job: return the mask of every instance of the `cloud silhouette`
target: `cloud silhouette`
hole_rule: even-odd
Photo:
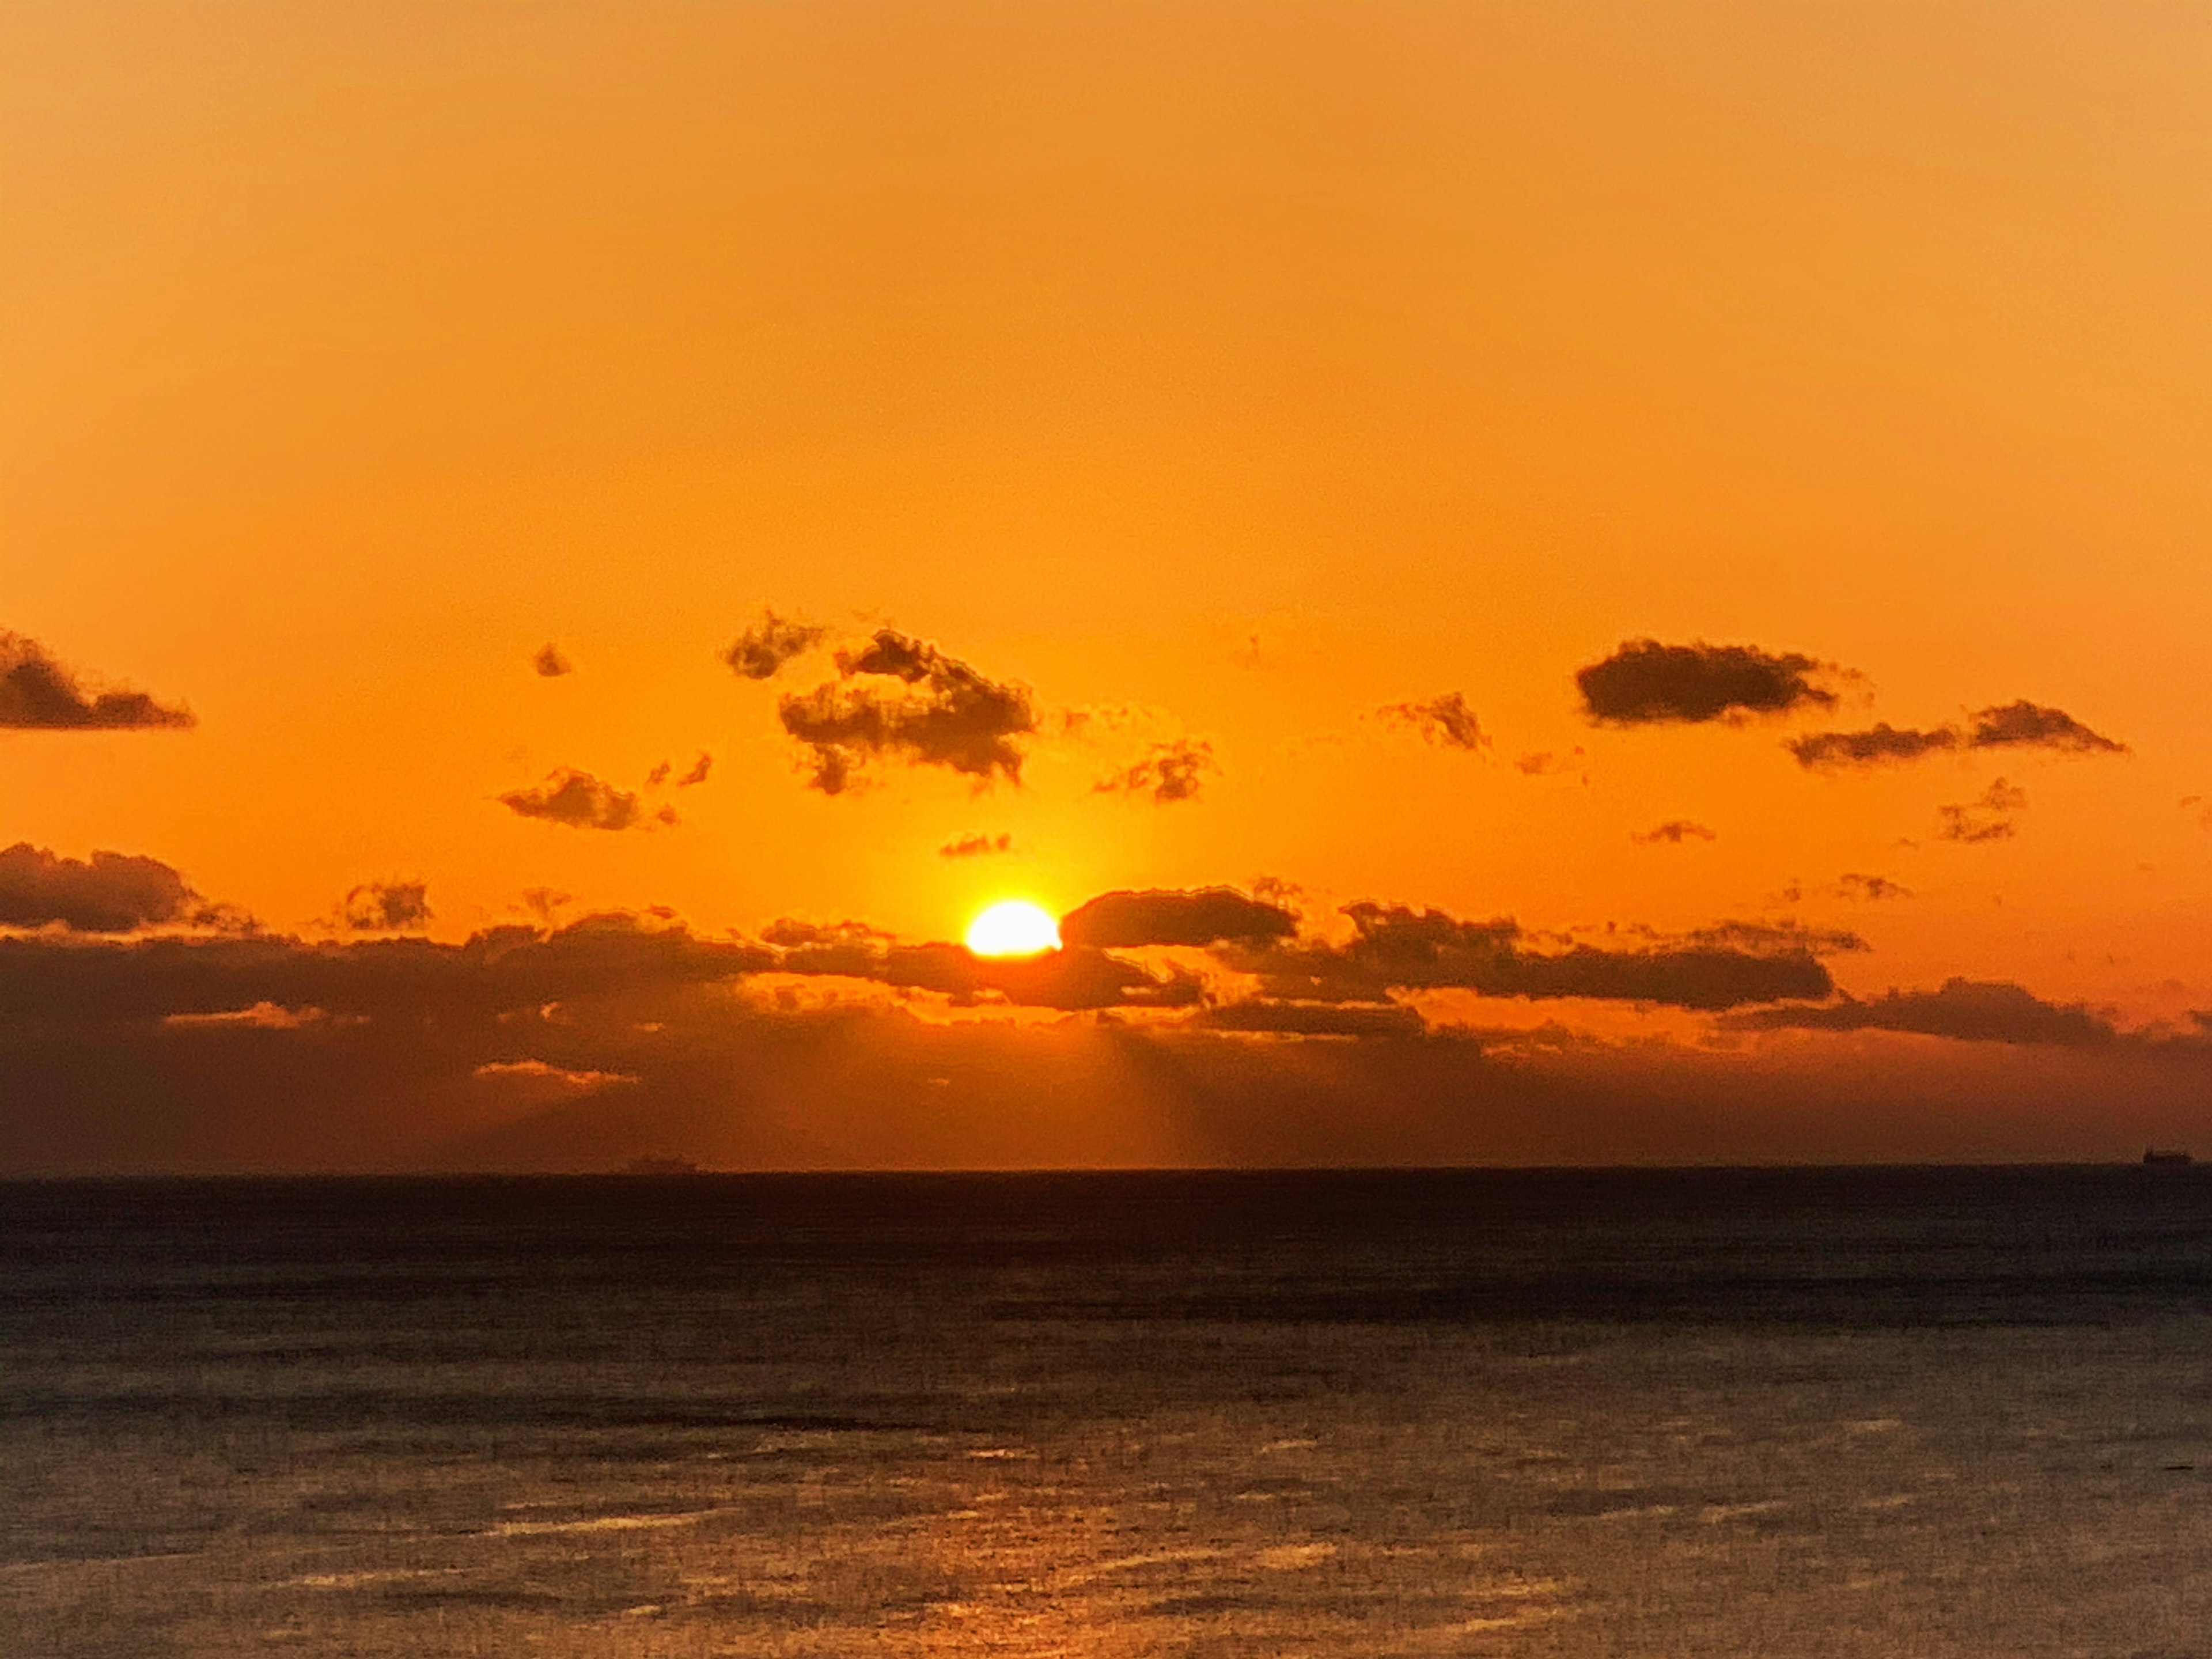
[[[1838,698],[1821,680],[1843,671],[1798,653],[1773,653],[1749,646],[1667,645],[1649,638],[1625,642],[1608,657],[1578,670],[1575,677],[1589,717],[1597,723],[1626,726],[1669,723],[1703,723],[1743,714],[1776,714],[1804,707],[1832,708]]]
[[[871,760],[892,757],[912,764],[943,767],[986,784],[997,776],[1018,784],[1024,756],[1020,741],[1037,731],[1036,710],[1026,688],[991,679],[928,643],[884,628],[862,650],[836,653],[840,680],[825,683],[809,694],[783,697],[778,710],[785,730],[812,752],[812,787],[830,795],[844,792]],[[854,681],[895,681],[897,690]]]
[[[696,787],[708,781],[714,760],[710,753],[702,750],[690,768],[682,775],[676,780],[676,787],[682,788]]]
[[[346,927],[355,932],[380,932],[418,929],[427,926],[434,915],[427,901],[427,884],[418,881],[366,882],[349,889],[340,906],[340,915]]]
[[[1346,945],[1303,942],[1255,950],[1222,949],[1226,964],[1259,976],[1270,997],[1294,1000],[1381,1002],[1392,991],[1461,988],[1492,996],[1539,999],[1578,997],[1715,1010],[1751,1003],[1825,998],[1833,983],[1814,951],[1838,947],[1834,937],[1792,929],[1730,927],[1711,931],[1707,939],[1657,944],[1644,949],[1619,950],[1576,944],[1563,950],[1532,951],[1512,918],[1468,922],[1438,911],[1361,902],[1344,908],[1356,936]]]
[[[1962,736],[1955,727],[1947,726],[1929,730],[1900,729],[1881,722],[1865,731],[1810,733],[1794,738],[1785,744],[1802,766],[1815,769],[1835,769],[1850,767],[1869,767],[1916,760],[1932,753],[1952,751],[1961,746]]]
[[[1202,946],[1228,941],[1255,943],[1292,937],[1297,931],[1297,917],[1290,910],[1226,887],[1113,891],[1092,898],[1060,918],[1060,936],[1066,943],[1110,949],[1169,945]]]
[[[1476,752],[1490,746],[1490,740],[1482,732],[1475,714],[1461,692],[1454,691],[1428,700],[1386,705],[1376,711],[1382,719],[1410,726],[1431,744]]]
[[[517,815],[573,827],[617,831],[637,826],[647,819],[639,797],[580,770],[564,768],[555,770],[539,785],[503,793],[496,798]]]
[[[1206,775],[1220,771],[1209,742],[1197,739],[1180,738],[1154,744],[1146,756],[1123,770],[1098,780],[1093,786],[1093,793],[1150,794],[1156,803],[1165,805],[1197,799]]]
[[[21,842],[0,852],[0,927],[34,928],[56,925],[82,933],[124,933],[140,927],[195,920],[202,914],[198,896],[175,868],[150,857],[95,850],[88,860],[67,858]]]
[[[1717,833],[1705,824],[1686,819],[1675,819],[1662,823],[1648,831],[1631,833],[1630,840],[1640,845],[1680,844],[1686,840],[1693,839],[1711,842],[1717,839]]]
[[[2011,838],[2017,832],[2014,815],[2028,805],[2026,792],[2001,777],[1995,780],[1984,794],[1973,802],[1939,806],[1937,838],[1971,844]]]
[[[1927,729],[1896,728],[1882,721],[1866,730],[1805,734],[1790,740],[1786,745],[1802,765],[1813,769],[1838,769],[1911,762],[1934,753],[2028,746],[2080,756],[2128,753],[2127,746],[2092,730],[2064,711],[2021,700],[1976,711],[1966,730],[1950,724]]]
[[[2079,755],[2128,753],[2128,746],[2092,730],[2064,711],[2021,700],[1977,711],[1966,740],[1968,746],[1976,749],[2028,746]]]
[[[548,642],[534,653],[532,662],[535,673],[544,678],[557,678],[574,672],[574,664],[563,653],[556,642]]]
[[[763,608],[759,620],[742,632],[723,654],[723,661],[742,678],[762,682],[774,677],[787,663],[813,647],[827,635],[828,629],[783,618],[771,609]]]
[[[956,860],[1006,854],[1011,850],[1012,843],[1011,833],[1004,832],[993,836],[979,832],[972,832],[957,836],[937,848],[939,856],[949,860]]]
[[[146,693],[127,690],[88,691],[76,673],[60,664],[39,642],[20,634],[0,630],[0,729],[52,730],[181,729],[197,724],[188,709],[161,704]]]
[[[1723,1028],[1740,1030],[1811,1030],[1838,1031],[1877,1030],[1937,1036],[1965,1041],[2100,1048],[2119,1040],[2111,1023],[2081,1004],[2056,1005],[2037,998],[2016,983],[1978,981],[1953,976],[1935,992],[1890,990],[1881,997],[1862,1001],[1851,998],[1822,1007],[1784,1006],[1746,1011],[1724,1016],[1720,1022]]]
[[[1868,902],[1878,902],[1911,897],[1911,890],[1882,875],[1845,872],[1838,878],[1836,890],[1838,896]]]

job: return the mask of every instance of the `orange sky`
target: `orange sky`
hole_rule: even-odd
[[[1019,893],[1061,911],[1106,890],[1295,882],[1315,927],[1362,898],[1560,930],[1792,921],[1864,936],[1828,966],[1856,996],[1966,975],[2138,1024],[2212,1006],[2212,832],[2182,797],[2212,793],[2212,18],[2190,8],[2072,5],[1361,5],[18,4],[0,14],[0,623],[85,676],[191,708],[191,731],[0,731],[0,844],[149,855],[275,932],[321,937],[359,883],[424,881],[438,940],[525,917],[526,889],[571,894],[562,915],[663,905],[699,933],[854,918],[911,939],[953,939],[984,901]],[[853,647],[888,624],[1036,697],[1020,786],[890,760],[838,796],[811,790],[777,699],[836,678],[825,654],[755,684],[720,659],[765,603]],[[1642,636],[1800,653],[1852,672],[1838,708],[1705,724],[1594,725],[1574,672]],[[1799,767],[1781,743],[1808,730],[1955,724],[2017,698],[2063,710],[2130,753],[1973,752],[1830,776]],[[709,751],[708,781],[652,794],[679,823],[608,832],[520,817],[496,799],[573,767],[627,791]],[[1186,801],[1097,792],[1157,742],[1205,741],[1218,767]],[[2027,794],[2008,839],[1945,842],[1939,816],[2003,776]],[[1495,748],[1439,746],[1377,710],[1457,691]],[[1682,1015],[1577,1007],[1583,1027],[1689,1032]],[[961,834],[1011,835],[1011,853],[947,860],[937,848]],[[1533,1025],[1560,1008],[1487,997],[1485,1020]],[[1844,873],[1887,877],[1910,897],[1845,897]],[[1518,757],[1580,749],[1565,771],[1524,775]],[[1631,840],[1680,818],[1713,839]],[[532,672],[556,641],[575,672]]]

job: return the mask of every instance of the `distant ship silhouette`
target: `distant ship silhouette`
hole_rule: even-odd
[[[2185,1167],[2193,1164],[2192,1156],[2188,1151],[2176,1148],[2146,1148],[2142,1162],[2147,1167]]]

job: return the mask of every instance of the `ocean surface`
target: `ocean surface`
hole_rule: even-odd
[[[2212,1650],[2212,1176],[2118,1169],[1814,1171],[1321,1173],[58,1182],[0,1185],[0,1651],[13,1659],[190,1656],[2200,1656]]]

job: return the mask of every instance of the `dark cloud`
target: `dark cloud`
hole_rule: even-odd
[[[1006,854],[1012,849],[1012,838],[1010,833],[1003,832],[994,836],[978,832],[972,832],[957,836],[937,848],[939,858],[956,860]]]
[[[1838,1031],[1876,1030],[1923,1035],[1965,1041],[2074,1047],[2102,1047],[2120,1040],[2112,1024],[2081,1004],[2056,1005],[2038,998],[2016,983],[1976,981],[1954,976],[1935,992],[1892,990],[1869,1001],[1850,999],[1824,1007],[1776,1007],[1729,1014],[1720,1022],[1725,1028],[1743,1030],[1809,1030]]]
[[[2076,755],[2128,753],[2127,745],[2098,733],[2063,711],[2020,700],[2006,705],[1990,707],[1976,712],[1966,741],[1974,749],[2029,745]]]
[[[827,629],[780,617],[773,610],[764,608],[758,621],[745,629],[723,653],[723,661],[741,677],[757,681],[773,678],[787,663],[815,647],[827,635]]]
[[[1455,691],[1425,701],[1386,705],[1376,712],[1382,718],[1411,726],[1432,744],[1473,751],[1490,747],[1490,739],[1482,732],[1476,716],[1462,693]]]
[[[679,788],[691,787],[704,783],[708,779],[714,763],[712,754],[702,750],[690,768],[682,775],[676,780],[676,787]]]
[[[1879,902],[1911,897],[1911,890],[1888,878],[1876,874],[1846,872],[1838,878],[1836,891],[1839,896],[1868,902]]]
[[[1156,803],[1169,804],[1197,799],[1206,775],[1220,771],[1209,742],[1182,738],[1155,744],[1144,757],[1124,770],[1097,781],[1092,793],[1149,793]]]
[[[979,958],[957,944],[941,943],[890,947],[869,977],[893,988],[942,993],[960,1005],[1000,999],[1012,1005],[1072,1012],[1128,1006],[1188,1007],[1201,1001],[1204,988],[1197,979],[1179,970],[1157,974],[1141,964],[1088,945],[1074,945],[1026,958]]]
[[[649,770],[645,778],[645,786],[648,788],[657,787],[667,781],[673,770],[672,763],[665,760],[657,764]]]
[[[2027,793],[2000,777],[1974,802],[1939,806],[1937,838],[1972,844],[2010,838],[2017,832],[2014,814],[2027,807]]]
[[[0,729],[54,730],[186,728],[197,723],[188,709],[161,704],[145,693],[128,690],[88,691],[76,673],[57,661],[39,642],[20,634],[0,630]]]
[[[1786,745],[1802,765],[1815,769],[1836,769],[1910,762],[1935,753],[2009,747],[2035,747],[2074,755],[2126,754],[2127,746],[2094,732],[2063,711],[2022,700],[1977,711],[1966,731],[1950,724],[1929,729],[1896,728],[1883,721],[1866,730],[1807,734],[1790,740]]]
[[[1221,952],[1228,964],[1259,976],[1269,996],[1300,1000],[1382,1001],[1390,991],[1460,988],[1493,996],[1542,999],[1580,996],[1714,1011],[1753,1003],[1826,997],[1833,983],[1814,951],[1836,948],[1832,935],[1732,923],[1698,938],[1624,951],[1577,943],[1562,950],[1530,950],[1518,923],[1509,918],[1469,922],[1432,910],[1362,902],[1345,907],[1356,934],[1346,945],[1297,943],[1252,951]]]
[[[647,821],[639,797],[581,771],[564,768],[555,770],[538,786],[507,792],[496,798],[518,815],[580,828],[623,831]]]
[[[1717,839],[1717,832],[1704,824],[1686,819],[1675,819],[1662,823],[1645,832],[1632,832],[1629,839],[1639,844],[1680,844],[1688,838],[1711,842]]]
[[[1110,949],[1167,945],[1204,946],[1227,941],[1256,943],[1292,937],[1297,931],[1297,915],[1281,906],[1250,897],[1228,886],[1193,890],[1156,890],[1109,892],[1093,898],[1060,918],[1060,933],[1064,942]]]
[[[782,698],[778,709],[786,730],[812,752],[813,787],[830,795],[843,792],[871,759],[897,758],[916,765],[940,766],[986,783],[997,775],[1018,784],[1024,757],[1020,739],[1036,732],[1038,715],[1026,688],[994,681],[929,643],[886,629],[879,630],[865,648],[836,654],[841,680],[825,683],[809,694]],[[890,679],[905,689],[894,690],[853,683],[856,679]]]
[[[546,678],[559,678],[574,672],[574,665],[556,642],[547,642],[532,658],[532,667],[538,675]]]
[[[1812,927],[1791,919],[1779,921],[1727,920],[1680,934],[1651,934],[1654,943],[1659,946],[1686,945],[1737,950],[1764,955],[1802,953],[1817,956],[1868,951],[1868,942],[1856,933],[1845,929]]]
[[[1801,654],[1770,653],[1748,646],[1671,645],[1645,639],[1624,642],[1611,656],[1578,670],[1575,677],[1590,720],[1607,724],[1704,723],[1735,715],[1779,714],[1803,707],[1833,707],[1838,696],[1820,681],[1840,672],[1835,666]]]
[[[357,933],[416,930],[426,927],[434,915],[427,899],[427,884],[420,880],[364,883],[349,889],[340,907],[340,915],[346,927]]]
[[[1192,1020],[1193,1026],[1210,1030],[1295,1036],[1370,1038],[1418,1037],[1425,1033],[1425,1023],[1416,1010],[1392,1003],[1349,1004],[1255,999],[1202,1009]]]
[[[1933,753],[1958,750],[1963,740],[1957,728],[1947,726],[1930,730],[1899,729],[1883,722],[1864,731],[1811,733],[1790,739],[1786,745],[1802,766],[1817,769],[1833,769],[1912,761]]]
[[[56,925],[84,933],[124,933],[144,927],[193,921],[203,914],[198,896],[177,870],[156,859],[95,850],[88,860],[66,858],[23,842],[0,851],[0,927],[35,928]]]
[[[53,933],[0,940],[0,1170],[13,1173],[437,1169],[610,1170],[655,1151],[731,1169],[1465,1164],[2112,1158],[2183,1139],[2199,1126],[2211,1048],[2203,1041],[2100,1041],[2060,1008],[2057,1043],[1965,1042],[1838,1066],[1806,1043],[1741,1043],[1729,1049],[1565,1034],[1427,1031],[1383,995],[1205,1005],[1197,988],[1083,950],[1024,965],[963,963],[953,945],[900,948],[869,927],[785,925],[782,945],[708,939],[632,916],[594,916],[559,930],[494,927],[458,945],[410,937],[321,944],[264,937],[95,939]],[[890,998],[786,1000],[797,953],[843,943],[872,979],[941,988],[957,1000],[1099,1009],[1055,1019],[936,1021]],[[1437,951],[1527,945],[1514,927],[1409,913]],[[1413,951],[1411,979],[1446,978],[1436,957]],[[1152,1012],[1117,1016],[1103,1000],[1109,988]],[[1984,1019],[1984,1030],[2033,1030],[2016,1019]]]

